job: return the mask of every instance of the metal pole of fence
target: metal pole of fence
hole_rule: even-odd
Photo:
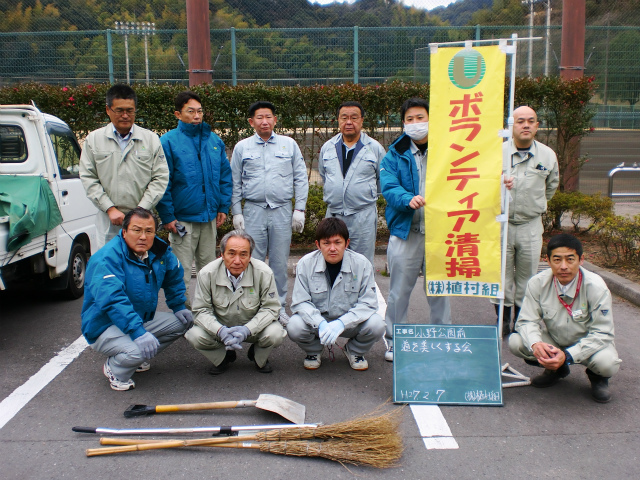
[[[532,67],[533,45],[533,39],[532,41],[533,33],[533,25],[534,21],[533,16],[534,4],[534,0],[528,0],[530,5],[530,13],[529,30],[529,34],[530,40],[529,38],[528,61],[528,76],[531,77],[532,73]]]
[[[112,30],[108,29],[106,31],[107,44],[108,64],[109,80],[110,84],[114,84],[113,58],[111,31]]]
[[[475,27],[475,38],[478,42],[481,38],[481,27],[478,23]],[[478,44],[475,45],[478,46]]]
[[[547,8],[546,11],[546,29],[545,52],[545,64],[544,77],[548,76],[549,72],[549,63],[550,41],[550,29],[551,7],[551,0],[547,0],[546,3]]]
[[[354,55],[353,59],[354,63],[354,84],[359,84],[359,27],[354,25],[354,35],[353,39],[354,43]]]
[[[237,87],[237,75],[236,52],[236,43],[235,28],[231,26],[231,48],[232,70],[232,85]]]
[[[127,84],[130,84],[130,74],[129,59],[128,38],[128,34],[126,33],[124,34],[125,48],[125,54],[126,68],[126,72]]]

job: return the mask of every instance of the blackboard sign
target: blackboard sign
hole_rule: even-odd
[[[394,402],[398,403],[450,405],[454,404],[503,406],[501,375],[497,329],[495,326],[461,325],[433,325],[395,324],[394,329],[394,357],[393,361],[394,377]]]

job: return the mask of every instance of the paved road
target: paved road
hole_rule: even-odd
[[[590,399],[588,382],[582,367],[572,367],[572,375],[553,388],[541,391],[528,387],[504,389],[505,407],[444,407],[440,409],[459,448],[427,450],[409,408],[403,411],[402,434],[406,448],[401,467],[383,471],[361,468],[347,468],[326,460],[284,457],[250,451],[218,450],[148,452],[86,459],[84,449],[98,446],[96,436],[72,433],[72,425],[112,427],[163,427],[280,423],[278,415],[254,409],[157,415],[145,418],[125,419],[121,414],[128,405],[136,403],[152,405],[256,398],[261,393],[277,394],[307,405],[307,421],[330,423],[350,419],[387,401],[391,397],[392,367],[383,360],[384,347],[380,341],[368,357],[371,368],[366,372],[352,372],[345,357],[338,354],[332,363],[325,352],[321,369],[309,373],[302,368],[303,353],[289,340],[270,359],[276,371],[270,375],[259,374],[243,356],[223,376],[213,378],[207,374],[207,362],[182,339],[153,361],[151,371],[136,375],[137,388],[130,392],[113,392],[101,372],[103,359],[88,348],[41,391],[0,430],[0,464],[2,479],[108,479],[119,477],[135,479],[216,478],[278,479],[375,478],[414,479],[541,478],[624,479],[639,478],[640,427],[637,340],[640,336],[640,309],[619,298],[614,299],[617,345],[624,362],[618,375],[610,382],[614,398],[610,404],[598,405]],[[0,397],[6,398],[79,336],[81,301],[66,302],[44,295],[0,295]],[[493,308],[484,300],[457,298],[453,300],[454,324],[492,324]],[[426,302],[419,286],[413,291],[410,321],[428,323]],[[538,371],[505,353],[503,358],[528,375]],[[377,282],[385,299],[388,293],[388,278],[377,274]],[[376,257],[376,268],[383,268],[384,256]]]

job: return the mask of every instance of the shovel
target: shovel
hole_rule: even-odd
[[[202,403],[170,405],[158,405],[154,406],[140,405],[132,405],[125,410],[124,416],[128,418],[158,413],[185,411],[251,407],[255,407],[264,410],[276,413],[295,424],[300,424],[304,423],[305,417],[305,406],[296,402],[280,396],[269,394],[260,394],[257,400],[246,400]]]

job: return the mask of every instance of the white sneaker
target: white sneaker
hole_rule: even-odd
[[[286,327],[290,320],[290,318],[283,310],[279,315],[278,322],[284,327]]]
[[[318,369],[321,365],[321,356],[319,355],[307,355],[304,360],[303,364],[305,369],[309,370],[313,370]]]
[[[362,354],[353,354],[349,351],[349,347],[348,342],[345,346],[344,351],[349,361],[351,368],[359,371],[363,371],[368,369],[368,363]]]
[[[384,357],[386,361],[391,362],[393,362],[393,346],[391,345],[389,345],[386,352],[385,353]]]
[[[140,365],[139,365],[135,371],[137,373],[145,372],[149,370],[151,366],[149,362],[144,362]]]
[[[108,358],[103,367],[103,373],[108,379],[110,383],[110,387],[114,390],[119,391],[127,391],[135,388],[135,384],[133,380],[130,379],[125,382],[118,380],[113,373],[110,368],[108,364]]]

